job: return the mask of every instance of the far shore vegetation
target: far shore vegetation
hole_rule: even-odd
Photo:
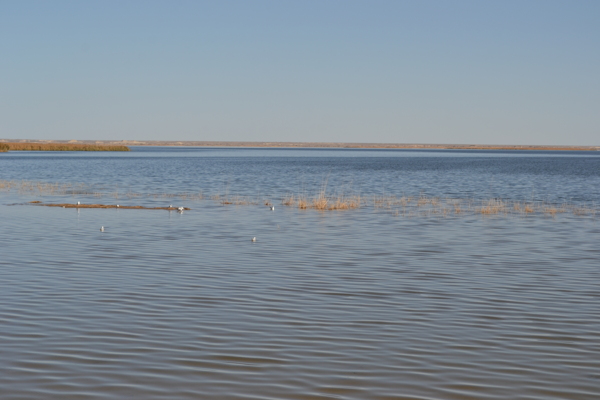
[[[600,146],[596,145],[583,146],[579,145],[497,145],[469,144],[448,144],[404,143],[370,143],[326,142],[259,142],[237,141],[167,141],[145,140],[73,140],[69,141],[63,140],[43,140],[15,139],[3,138],[0,143],[33,144],[54,144],[58,145],[69,144],[96,146],[174,146],[211,147],[240,147],[263,148],[318,148],[371,149],[394,149],[417,150],[510,150],[533,151],[537,150],[546,151],[600,151]]]
[[[0,152],[13,151],[130,151],[129,147],[122,145],[109,145],[87,144],[63,143],[37,143],[5,142],[0,144]]]

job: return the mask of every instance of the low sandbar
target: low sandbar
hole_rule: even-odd
[[[179,208],[175,207],[156,207],[134,206],[119,205],[101,204],[84,204],[62,203],[43,203],[39,201],[33,201],[28,204],[51,207],[74,208],[89,208],[112,209],[110,208],[119,209],[132,209],[155,210],[165,210],[172,211],[191,210],[190,208],[184,207]]]

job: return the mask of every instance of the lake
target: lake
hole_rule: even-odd
[[[597,399],[600,392],[600,152],[203,148],[134,147],[128,153],[12,152],[0,154],[0,399],[508,399]],[[310,200],[322,195],[329,199],[359,199],[358,207],[345,210],[300,209],[290,198]],[[41,207],[48,203],[78,203],[157,207],[190,207],[189,211]]]

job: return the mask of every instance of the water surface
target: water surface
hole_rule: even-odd
[[[136,148],[130,153],[9,153],[0,155],[0,180],[33,180],[45,182],[82,183],[103,189],[103,197],[73,194],[54,196],[0,190],[0,390],[2,399],[198,399],[598,399],[600,368],[600,224],[595,217],[571,215],[514,217],[465,215],[404,217],[371,206],[343,212],[321,212],[282,206],[275,201],[290,192],[319,190],[326,179],[329,190],[346,190],[366,196],[375,193],[520,200],[567,201],[591,206],[600,200],[600,159],[595,153],[545,152]],[[183,213],[141,210],[71,209],[8,205],[31,201],[112,202],[151,205],[173,202],[193,208]],[[223,206],[209,196],[226,192],[274,200],[274,212],[262,205]],[[207,194],[205,200],[155,197],[156,193],[200,192]],[[129,199],[125,192],[148,194]]]

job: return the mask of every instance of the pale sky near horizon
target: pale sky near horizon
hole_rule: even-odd
[[[0,1],[0,138],[27,139],[301,141],[358,142],[600,145],[600,1],[344,1],[340,0],[294,1],[110,1]]]

